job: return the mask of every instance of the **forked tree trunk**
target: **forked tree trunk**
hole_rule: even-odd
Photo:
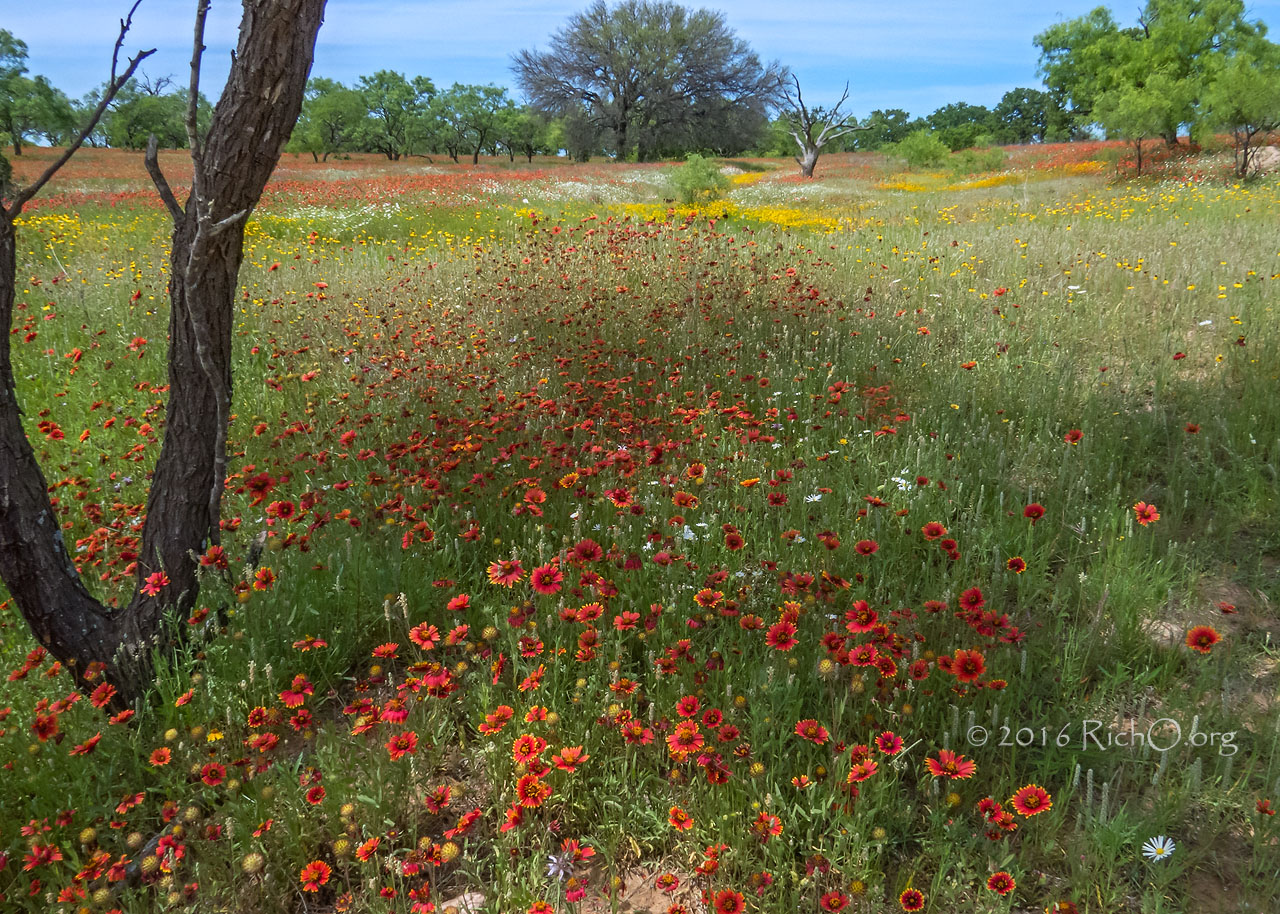
[[[112,611],[89,596],[71,561],[38,464],[21,423],[9,350],[16,265],[12,224],[0,230],[0,364],[0,575],[40,643],[80,677],[89,662],[104,663],[108,680],[119,690],[116,704],[125,705],[142,694],[151,680],[151,648],[179,637],[180,628],[164,624],[170,614],[185,615],[197,599],[196,557],[217,539],[231,379],[231,331],[245,224],[278,160],[299,113],[326,0],[243,0],[243,20],[233,65],[204,142],[193,144],[193,193],[180,208],[155,165],[152,174],[174,220],[170,283],[169,399],[163,445],[150,486],[136,575],[139,586],[151,573],[164,570],[170,581],[155,597],[137,591],[127,607]],[[192,69],[198,74],[199,48]]]
[[[804,149],[802,154],[796,156],[795,161],[799,164],[802,177],[811,178],[819,158],[820,151],[816,146],[811,146]]]

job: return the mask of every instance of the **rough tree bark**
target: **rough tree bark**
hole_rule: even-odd
[[[174,223],[170,283],[169,394],[165,435],[149,491],[136,579],[139,586],[126,608],[112,611],[89,596],[70,559],[39,468],[21,425],[6,333],[0,337],[0,575],[40,643],[81,679],[88,664],[101,662],[122,706],[142,695],[151,680],[151,649],[178,637],[180,630],[164,624],[168,617],[185,615],[196,601],[198,556],[219,539],[220,502],[226,471],[226,436],[231,394],[231,333],[246,219],[257,203],[299,114],[326,0],[243,0],[243,18],[231,70],[203,143],[197,134],[195,111],[207,0],[198,0],[187,126],[194,168],[191,193],[181,206],[161,174],[152,147],[146,163]],[[6,330],[11,324],[16,261],[11,217],[0,230],[0,320]],[[165,571],[170,582],[152,597],[141,593],[141,583],[155,571]]]

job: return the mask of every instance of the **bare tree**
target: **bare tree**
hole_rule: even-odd
[[[795,157],[803,177],[812,177],[823,146],[830,141],[854,131],[868,128],[857,125],[856,120],[851,114],[842,114],[840,109],[848,99],[849,91],[847,82],[840,100],[829,111],[821,107],[809,108],[803,100],[799,80],[795,74],[788,74],[795,90],[784,80],[780,87],[788,109],[782,114],[788,123],[790,135],[794,138],[800,149],[800,154]]]
[[[219,541],[220,502],[226,467],[226,435],[231,394],[231,329],[246,220],[259,199],[299,113],[326,0],[242,0],[244,12],[230,73],[203,142],[198,135],[196,118],[204,26],[210,0],[198,0],[186,123],[194,169],[190,194],[181,205],[160,170],[152,146],[146,163],[174,224],[170,270],[169,395],[165,436],[148,494],[141,549],[136,566],[137,591],[125,609],[111,610],[90,596],[68,555],[41,471],[21,423],[7,332],[0,335],[0,575],[39,642],[73,671],[82,686],[88,667],[99,664],[118,691],[116,703],[124,706],[143,694],[151,678],[151,651],[181,636],[165,622],[175,614],[185,615],[197,598],[197,557]],[[13,222],[23,206],[82,143],[84,134],[41,179],[18,195],[0,220],[0,316],[6,329],[12,322],[16,265]],[[113,78],[90,128],[145,54],[137,56],[123,77]],[[169,582],[154,593],[143,593],[143,582],[155,572],[165,572]],[[129,20],[123,22],[117,53]]]

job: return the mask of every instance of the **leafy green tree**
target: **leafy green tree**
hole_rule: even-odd
[[[559,116],[587,117],[594,128],[608,135],[609,145],[620,160],[634,153],[642,159],[669,150],[679,142],[699,146],[697,136],[714,138],[729,111],[744,107],[755,112],[757,126],[763,128],[765,111],[777,101],[782,68],[776,62],[764,66],[754,52],[727,25],[723,13],[704,9],[692,11],[666,0],[625,0],[610,9],[603,0],[597,0],[552,37],[548,51],[522,50],[513,57],[513,69],[523,90],[535,108]]]
[[[292,134],[287,150],[293,152],[310,152],[315,161],[326,161],[330,154],[348,150],[354,146],[358,132],[369,112],[363,94],[334,80],[326,78],[312,78],[308,82],[300,119]]]
[[[987,107],[958,102],[940,107],[926,119],[930,127],[942,142],[952,151],[988,144],[996,129],[997,122],[991,111]]]
[[[415,140],[422,140],[429,132],[429,125],[425,123],[430,114],[430,104],[437,92],[431,80],[420,75],[410,80],[397,71],[381,70],[370,76],[360,76],[357,88],[368,114],[355,132],[356,141],[362,149],[382,153],[391,161],[396,161],[411,153]]]
[[[1160,108],[1165,119],[1157,134],[1171,144],[1176,143],[1180,126],[1196,128],[1200,113],[1200,102],[1213,77],[1238,50],[1264,33],[1264,26],[1246,19],[1243,0],[1147,0],[1134,27],[1121,30],[1107,9],[1100,7],[1083,17],[1055,25],[1034,39],[1041,50],[1041,71],[1049,90],[1069,103],[1077,127],[1102,120],[1094,109],[1101,103],[1114,121],[1117,111],[1125,110],[1138,121]],[[1160,104],[1149,97],[1148,82],[1158,74],[1157,83],[1169,96]]]
[[[0,134],[2,139],[12,144],[15,156],[22,155],[22,135],[16,124],[20,102],[27,94],[25,74],[28,51],[26,44],[7,30],[0,29]]]
[[[13,147],[15,156],[21,155],[24,143],[37,139],[56,145],[66,142],[75,131],[75,115],[69,99],[43,76],[27,77],[27,45],[6,30],[0,30],[0,133]]]
[[[600,153],[602,149],[602,132],[582,105],[571,109],[556,122],[551,143],[558,149],[563,149],[574,161],[582,163],[588,162],[592,156]]]
[[[997,123],[997,136],[1002,142],[1020,144],[1045,142],[1051,130],[1061,119],[1061,108],[1051,93],[1031,88],[1015,88],[1005,93],[993,111],[993,116]]]
[[[680,201],[686,204],[716,200],[731,186],[728,177],[722,173],[716,163],[696,153],[692,153],[687,156],[684,164],[672,171],[671,182]]]
[[[862,124],[865,130],[856,135],[856,146],[860,149],[878,149],[888,145],[898,143],[913,131],[925,125],[919,124],[913,128],[909,113],[903,109],[875,109]]]
[[[503,110],[495,131],[495,138],[500,145],[506,148],[512,161],[517,153],[525,156],[531,164],[534,155],[548,151],[550,147],[550,124],[546,117],[527,107],[511,107]]]
[[[1176,124],[1188,102],[1189,87],[1182,81],[1162,73],[1153,73],[1146,77],[1140,85],[1127,84],[1100,94],[1093,111],[1097,120],[1106,130],[1108,136],[1120,136],[1134,145],[1136,158],[1136,171],[1140,176],[1143,166],[1143,144],[1146,140],[1166,136],[1171,123]]]
[[[1209,123],[1216,128],[1229,130],[1233,137],[1236,171],[1239,177],[1247,177],[1253,169],[1256,154],[1265,139],[1280,128],[1280,46],[1260,38],[1247,50],[1235,56],[1214,79],[1204,99]]]
[[[465,150],[471,152],[473,164],[477,164],[481,151],[494,145],[499,127],[509,111],[514,110],[514,104],[508,97],[505,89],[490,85],[464,85],[455,83],[445,92],[437,96],[435,108],[437,117],[449,139],[447,143],[451,157],[457,162],[459,151]]]

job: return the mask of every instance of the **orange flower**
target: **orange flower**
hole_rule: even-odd
[[[1204,625],[1194,627],[1187,632],[1185,643],[1190,648],[1204,654],[1209,654],[1213,646],[1221,641],[1221,635],[1212,627]]]
[[[171,760],[171,752],[169,748],[165,747],[155,749],[151,754],[149,760],[152,767],[161,767],[168,764]]]
[[[320,886],[327,884],[331,875],[332,870],[328,864],[319,860],[315,860],[303,867],[300,873],[300,880],[304,891],[313,892],[318,892]]]
[[[1160,514],[1155,506],[1142,502],[1137,502],[1134,506],[1134,510],[1138,523],[1144,527],[1160,519]]]

